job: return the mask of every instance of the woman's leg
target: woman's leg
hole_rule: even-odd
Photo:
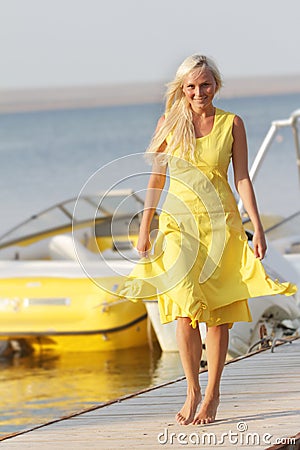
[[[193,424],[202,424],[209,423],[214,421],[219,403],[220,391],[220,381],[226,358],[228,346],[228,323],[213,327],[208,327],[205,344],[206,346],[206,352],[208,367],[208,384],[205,393],[205,397],[201,406],[199,413],[195,415]]]
[[[177,328],[176,332],[178,347],[182,364],[187,381],[187,397],[185,403],[180,411],[176,414],[176,419],[179,424],[186,425],[192,422],[194,419],[197,407],[201,400],[201,393],[199,381],[199,373],[202,350],[202,343],[198,323],[196,328],[193,328],[190,323],[192,319],[185,317],[177,318]]]

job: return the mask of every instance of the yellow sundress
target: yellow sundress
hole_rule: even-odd
[[[170,322],[179,317],[189,317],[194,328],[198,322],[206,322],[208,326],[212,326],[239,321],[252,321],[247,299],[253,297],[279,294],[292,295],[297,289],[294,284],[271,279],[266,273],[260,260],[256,258],[248,243],[234,196],[227,179],[227,173],[232,153],[233,138],[232,133],[234,114],[216,108],[213,127],[209,134],[196,140],[196,162],[180,158],[178,148],[173,155],[168,157],[168,165],[170,181],[168,192],[159,217],[159,230],[150,256],[139,261],[117,293],[134,301],[158,299],[161,323]]]

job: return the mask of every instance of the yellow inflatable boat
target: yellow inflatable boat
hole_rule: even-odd
[[[113,294],[124,276],[129,273],[136,261],[137,255],[134,249],[139,227],[139,213],[143,206],[143,201],[131,191],[123,190],[68,200],[52,207],[36,215],[7,233],[0,238],[0,353],[5,354],[13,350],[24,352],[52,350],[61,352],[108,351],[146,345],[151,338],[149,334],[146,309],[143,303],[134,303]],[[120,207],[126,198],[124,208]]]

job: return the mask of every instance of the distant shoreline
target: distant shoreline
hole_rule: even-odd
[[[20,89],[0,89],[0,113],[7,113],[61,109],[90,108],[96,107],[128,105],[150,103],[162,103],[165,90],[165,82],[161,82],[137,83],[113,85],[59,87]],[[225,79],[225,84],[220,93],[220,98],[248,97],[253,96],[300,93],[300,74],[298,75],[287,75],[272,77],[268,76]]]

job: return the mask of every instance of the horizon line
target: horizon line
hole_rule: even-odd
[[[9,88],[0,88],[0,113],[24,112],[44,110],[86,108],[92,107],[119,106],[148,103],[162,103],[164,99],[165,87],[166,82],[162,81],[141,82],[88,84],[82,85],[31,87]],[[229,98],[300,93],[300,74],[293,74],[289,75],[281,75],[267,76],[267,75],[235,77],[226,78],[224,84],[219,94],[219,98]],[[125,89],[118,91],[118,96],[113,96],[108,88],[117,88],[117,87]]]

